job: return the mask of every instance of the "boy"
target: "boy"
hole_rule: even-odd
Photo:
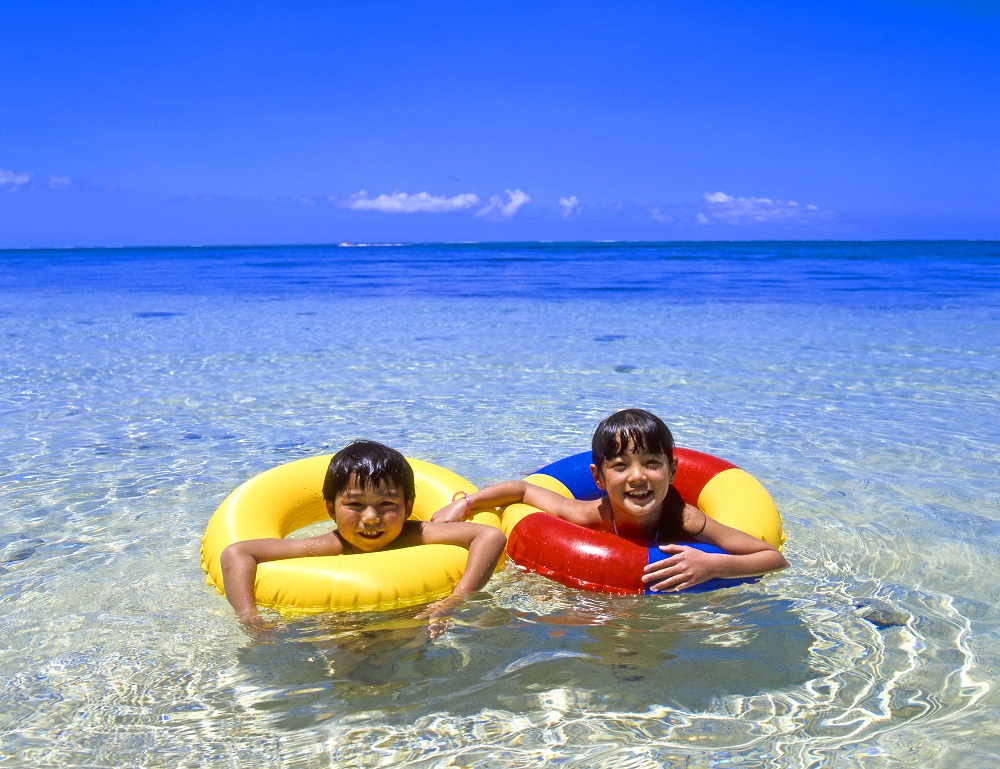
[[[617,412],[600,423],[593,437],[591,472],[598,488],[607,493],[600,500],[573,500],[524,481],[511,481],[489,486],[434,513],[432,521],[460,521],[470,510],[522,502],[555,516],[587,528],[605,531],[630,539],[672,543],[659,546],[668,557],[645,567],[642,581],[655,591],[671,591],[686,588],[717,577],[749,577],[784,568],[789,564],[776,548],[743,532],[717,522],[692,505],[686,504],[671,484],[677,471],[672,433],[658,417],[642,409],[629,409]],[[727,552],[719,555],[673,543],[684,538],[714,545]]]
[[[411,467],[398,451],[373,441],[355,441],[336,454],[331,461],[324,481],[323,494],[328,511],[338,528],[328,534],[302,539],[261,539],[236,542],[226,547],[220,556],[225,594],[243,624],[252,627],[261,623],[255,602],[254,589],[257,563],[290,558],[376,552],[387,548],[408,547],[423,544],[455,544],[469,549],[465,571],[450,596],[437,604],[426,616],[437,619],[462,598],[481,589],[489,580],[506,544],[504,533],[492,527],[469,522],[437,523],[407,520],[412,512],[415,495],[414,475]]]

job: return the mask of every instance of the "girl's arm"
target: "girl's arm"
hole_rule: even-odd
[[[338,555],[343,553],[343,543],[334,531],[320,536],[301,539],[261,539],[240,541],[227,546],[221,553],[220,560],[223,576],[223,588],[226,596],[244,625],[253,625],[259,621],[254,589],[257,565],[267,561],[310,556]]]
[[[525,481],[508,481],[489,486],[469,495],[468,506],[465,499],[461,498],[442,508],[433,514],[432,521],[436,523],[463,521],[470,511],[490,509],[517,503],[523,503],[539,509],[547,513],[579,525],[589,527],[601,524],[601,519],[596,502],[571,499]]]
[[[677,544],[664,545],[659,548],[669,557],[645,567],[642,580],[654,590],[665,591],[687,588],[714,578],[735,578],[755,576],[786,568],[789,564],[782,554],[773,546],[746,533],[720,523],[706,516],[696,508],[687,508],[685,512],[685,530],[689,529],[687,512],[692,509],[704,517],[702,530],[692,537],[697,541],[714,545],[726,551],[720,554],[705,553],[697,549]]]

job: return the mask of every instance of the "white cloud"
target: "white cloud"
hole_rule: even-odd
[[[411,194],[396,191],[390,195],[383,194],[371,199],[366,191],[362,190],[345,201],[339,201],[339,204],[352,210],[377,211],[384,213],[415,213],[419,212],[444,213],[466,210],[481,202],[477,195],[470,193],[459,194],[450,198],[442,196],[434,196],[427,192]]]
[[[672,221],[672,217],[666,214],[657,206],[650,209],[651,218],[656,221],[660,223],[664,223]]]
[[[498,220],[503,220],[513,218],[522,206],[531,202],[531,197],[519,189],[512,190],[505,190],[508,199],[505,204],[499,195],[493,195],[486,206],[475,212],[477,216]]]
[[[514,217],[520,208],[533,200],[530,196],[519,189],[505,191],[506,201],[499,195],[492,195],[486,202],[473,193],[463,193],[452,197],[436,196],[426,192],[411,194],[397,191],[391,194],[382,194],[373,198],[366,191],[362,190],[346,199],[330,198],[330,203],[356,211],[376,211],[384,213],[448,213],[465,211],[481,206],[474,212],[477,216],[497,220],[505,220]]]
[[[0,169],[0,187],[9,187],[12,192],[27,184],[31,180],[31,175],[27,173],[18,173],[8,170]]]
[[[763,197],[735,197],[720,191],[703,193],[707,207],[697,214],[698,224],[723,223],[732,225],[766,223],[794,220],[805,220],[821,214],[819,207],[811,204],[803,206],[794,201],[785,201]]]
[[[61,177],[50,175],[48,185],[50,190],[60,190],[68,188],[72,184],[72,180],[66,177]]]
[[[578,199],[574,194],[572,196],[560,198],[558,202],[562,209],[562,217],[565,219],[569,219],[579,214],[582,208]]]

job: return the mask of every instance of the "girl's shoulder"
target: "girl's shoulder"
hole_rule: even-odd
[[[705,527],[707,520],[705,513],[695,506],[685,502],[681,514],[681,527],[684,535],[693,538],[701,534]]]

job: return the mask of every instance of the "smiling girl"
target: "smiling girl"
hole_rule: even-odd
[[[642,581],[656,592],[684,589],[714,578],[733,578],[754,576],[787,567],[788,563],[776,547],[714,520],[696,507],[685,503],[672,484],[677,468],[672,433],[658,417],[642,409],[627,409],[613,414],[599,424],[593,437],[591,472],[597,487],[606,494],[598,500],[574,500],[524,481],[511,481],[489,486],[434,513],[432,521],[460,521],[474,510],[522,502],[578,525],[635,540],[658,542],[666,557],[645,567]],[[725,553],[707,553],[678,543],[687,540],[715,545]]]

